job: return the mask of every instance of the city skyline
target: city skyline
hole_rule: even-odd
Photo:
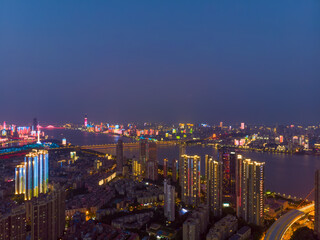
[[[224,122],[279,123],[296,122],[307,124],[318,122],[320,101],[317,91],[320,87],[319,76],[320,36],[319,1],[302,2],[295,0],[291,1],[247,2],[218,2],[206,1],[196,4],[143,1],[139,3],[121,2],[100,2],[93,4],[71,1],[67,3],[19,2],[2,2],[0,9],[1,42],[0,47],[0,72],[1,86],[5,88],[0,98],[1,105],[7,121],[13,122],[18,119],[31,119],[35,116],[45,122],[76,122],[87,113],[93,121],[105,120],[119,122],[129,119],[133,121],[168,121]]]

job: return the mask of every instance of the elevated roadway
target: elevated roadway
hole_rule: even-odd
[[[289,212],[282,216],[275,222],[273,224],[268,230],[264,239],[265,240],[281,240],[286,232],[290,227],[293,224],[304,216],[308,213],[312,212],[314,209],[314,203],[313,203],[299,209],[290,210]]]

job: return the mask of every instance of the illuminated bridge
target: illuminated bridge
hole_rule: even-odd
[[[81,146],[81,149],[89,149],[96,150],[111,149],[116,148],[117,144],[102,144],[100,145],[87,145]],[[176,145],[179,143],[176,141],[160,141],[156,143],[158,144],[156,145],[163,146]],[[123,143],[124,148],[138,148],[139,146],[139,142],[135,142],[131,143]]]

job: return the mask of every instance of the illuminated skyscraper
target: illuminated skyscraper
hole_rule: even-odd
[[[183,157],[181,156],[186,154],[186,145],[182,143],[183,144],[179,145],[179,160],[178,164],[179,174],[179,183],[181,187],[183,183],[182,184],[182,179],[180,175],[183,171],[184,164],[183,163],[184,160]]]
[[[314,230],[317,235],[320,236],[320,170],[316,170],[315,175],[315,215]]]
[[[264,221],[264,163],[262,162],[251,161],[250,159],[244,159],[242,166],[241,189],[242,187],[241,196],[241,205],[239,208],[239,216],[249,223],[259,225],[263,225]]]
[[[242,122],[240,128],[242,130],[246,129],[245,128],[245,123]]]
[[[87,119],[87,115],[86,113],[84,120],[84,126],[86,129],[88,124]]]
[[[140,141],[139,148],[139,162],[141,166],[141,174],[144,175],[145,173],[147,157],[147,144],[148,144],[147,140],[143,139]]]
[[[168,159],[166,158],[164,159],[163,170],[163,177],[166,178],[167,178],[168,172]]]
[[[164,182],[164,214],[168,221],[174,221],[175,219],[175,187],[171,185],[169,181],[165,179]]]
[[[211,156],[206,155],[206,181],[207,199],[207,203],[210,209],[213,213],[215,217],[218,217],[222,215],[222,177],[223,173],[222,168],[222,163],[219,161],[214,160]]]
[[[25,160],[19,165],[15,168],[15,194],[24,194],[25,200],[29,200],[33,197],[37,197],[41,193],[46,193],[48,190],[49,166],[48,155],[48,150],[34,150],[25,156]]]
[[[181,180],[181,198],[184,203],[188,205],[196,206],[199,203],[200,199],[200,164],[201,160],[200,156],[194,155],[195,156],[182,155],[181,158],[181,162],[182,166],[180,169],[179,173]]]
[[[133,176],[137,177],[141,176],[141,165],[138,160],[134,159],[132,162],[132,168]]]
[[[239,202],[236,201],[240,201],[240,193],[241,187],[240,189],[241,177],[241,165],[242,161],[234,151],[234,150],[226,148],[223,148],[219,150],[219,161],[221,161],[223,165],[223,181],[222,185],[223,193],[223,203],[228,204],[232,207],[236,209]]]
[[[118,142],[116,148],[116,158],[117,168],[117,172],[122,174],[123,166],[123,142],[122,140],[118,140]]]
[[[172,180],[173,182],[177,182],[178,174],[178,159],[177,161],[176,159],[172,161]]]

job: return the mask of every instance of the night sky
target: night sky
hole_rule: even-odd
[[[6,0],[0,2],[0,121],[30,123],[35,116],[41,122],[61,123],[68,122],[81,122],[86,112],[90,120],[107,122],[118,121],[190,121],[216,123],[223,121],[230,124],[242,121],[249,123],[319,123],[320,117],[320,0],[277,0],[259,1],[255,0],[167,1],[161,0],[109,1],[22,1]]]

